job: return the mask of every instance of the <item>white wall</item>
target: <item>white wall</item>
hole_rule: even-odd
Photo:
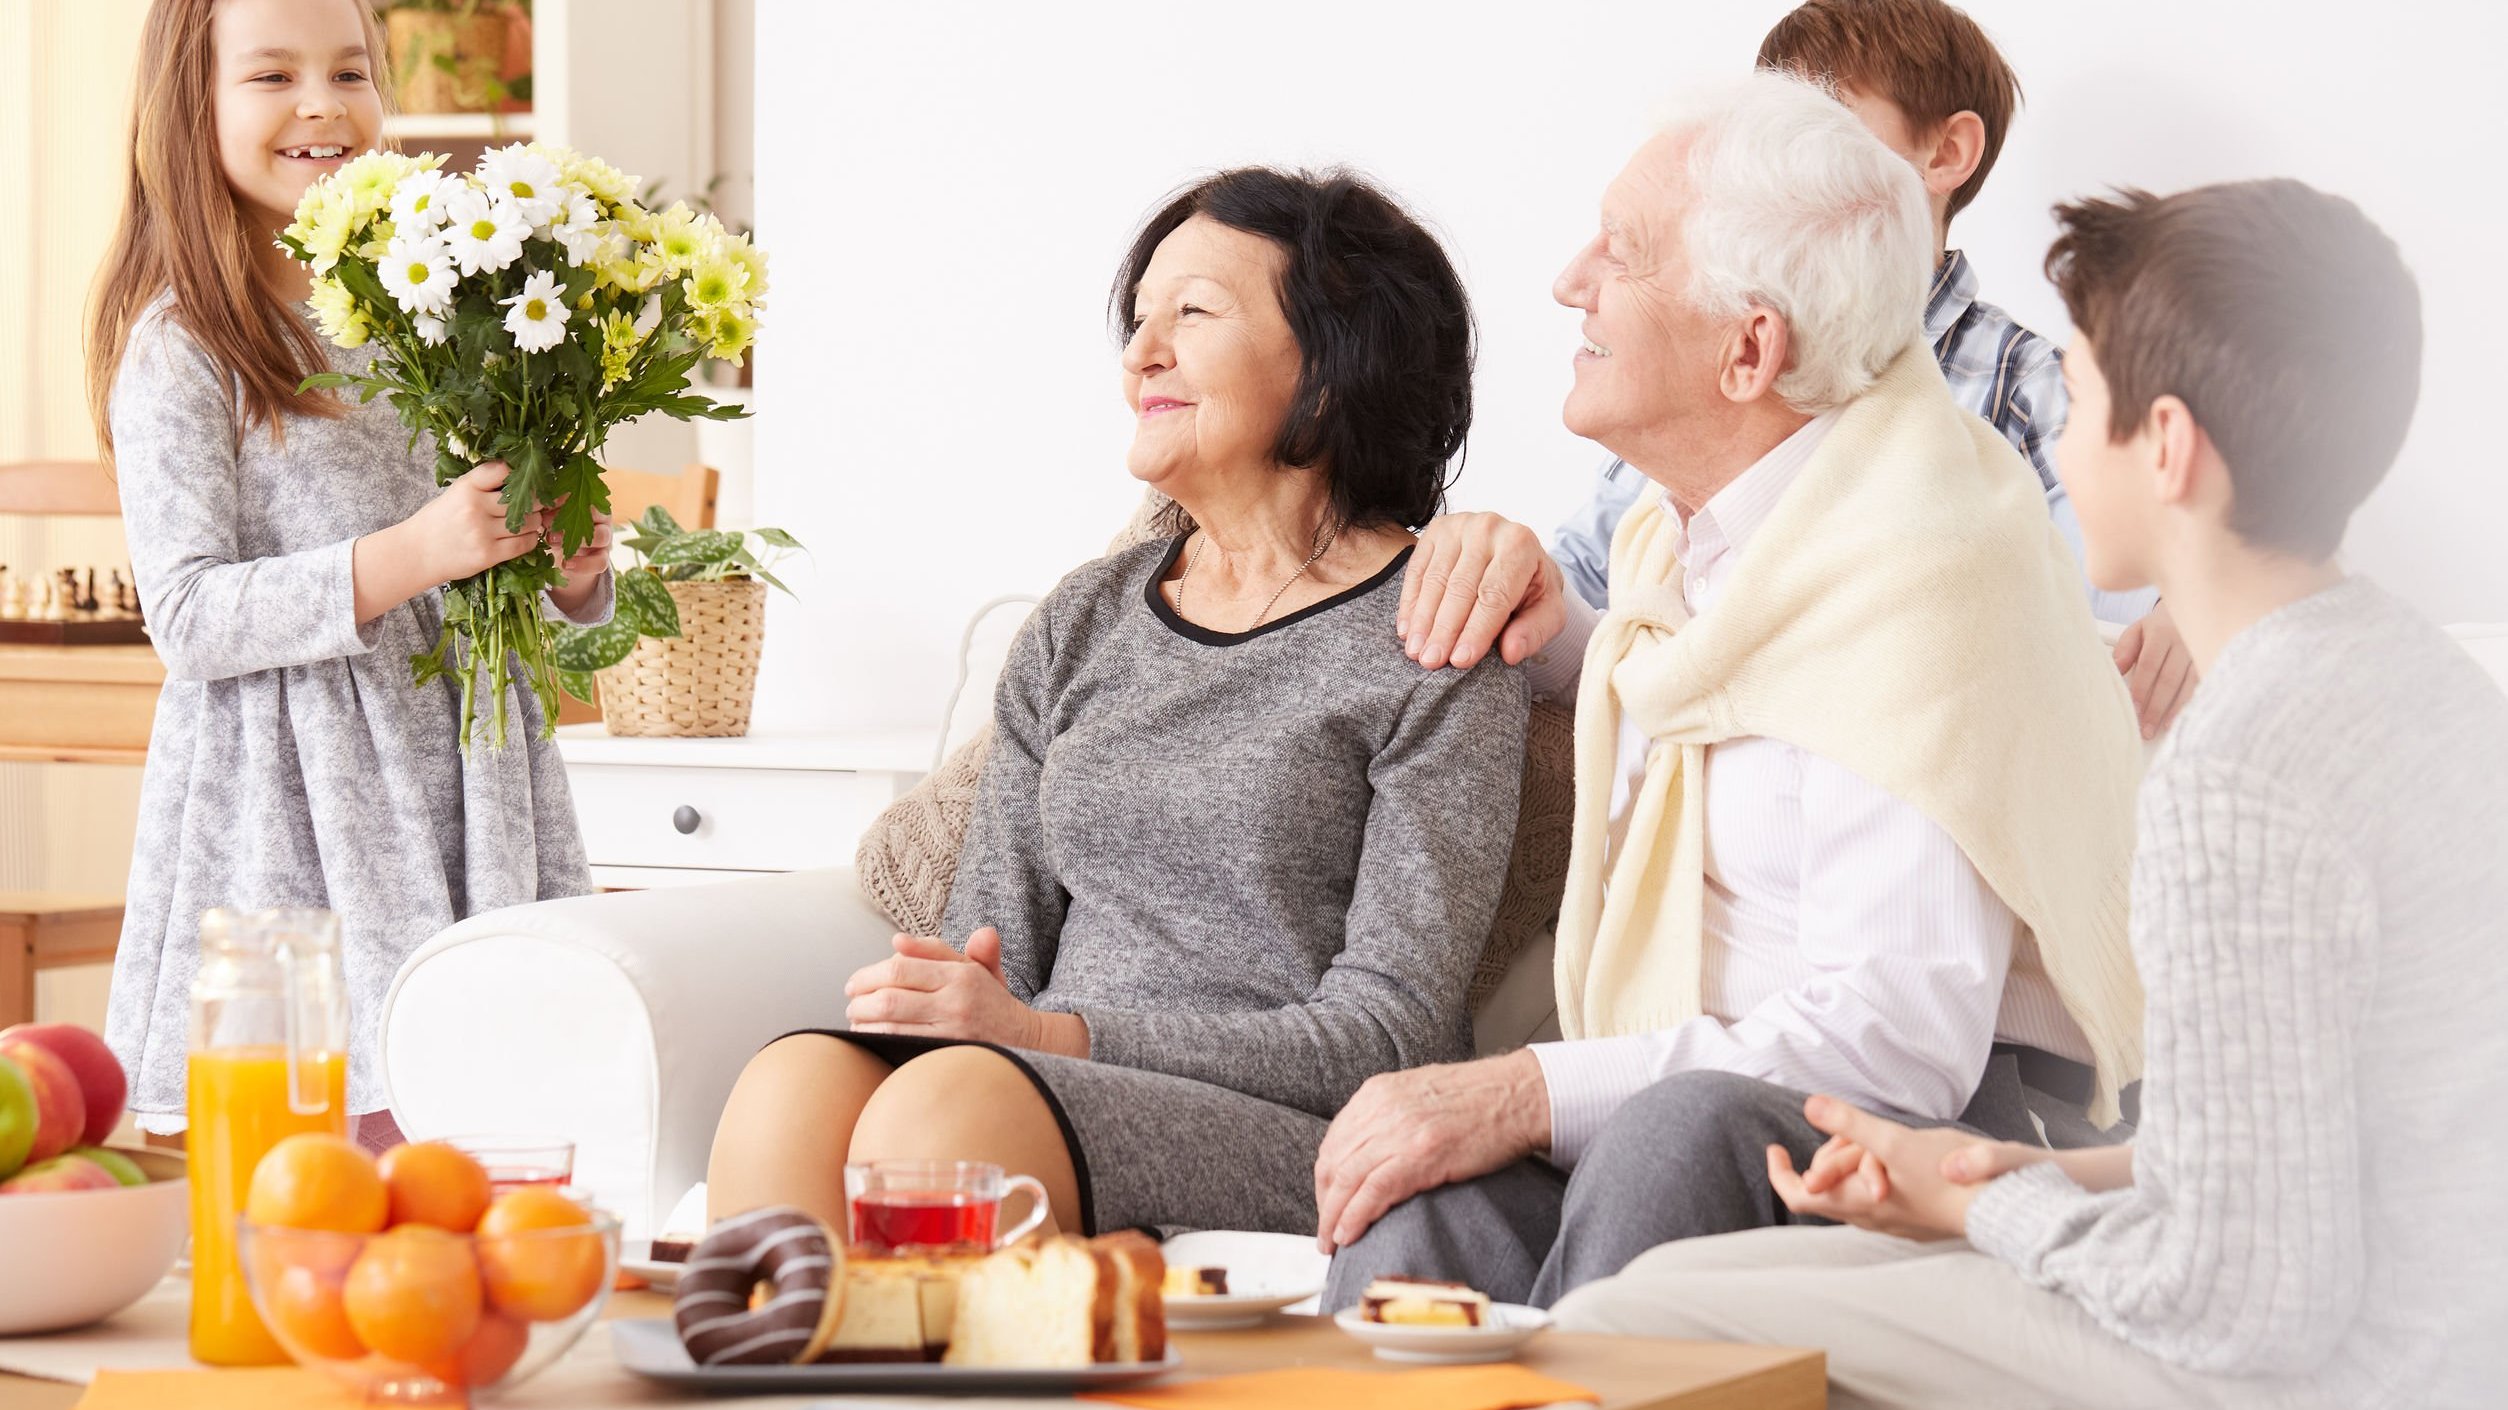
[[[958,625],[987,596],[1040,589],[1103,546],[1138,494],[1121,467],[1128,433],[1103,313],[1108,279],[1138,220],[1178,183],[1225,164],[1350,162],[1372,173],[1444,231],[1475,295],[1482,334],[1478,416],[1456,501],[1551,526],[1583,496],[1599,453],[1558,426],[1576,325],[1547,295],[1552,275],[1590,231],[1600,190],[1644,133],[1647,115],[1685,79],[1744,68],[1785,1],[1632,0],[1466,12],[1460,6],[1275,0],[1263,6],[852,4],[761,0],[757,31],[757,213],[775,284],[759,384],[757,519],[790,527],[817,550],[796,581],[804,600],[775,602],[759,708],[762,725],[837,727],[927,722],[947,689]],[[2508,45],[2508,19],[2490,3],[2250,4],[2224,0],[1977,0],[1970,6],[2015,63],[2029,99],[1990,186],[1952,233],[1982,267],[1985,293],[2052,337],[2068,330],[2038,272],[2052,199],[2118,182],[2165,190],[2214,179],[2288,173],[2354,197],[2397,238],[2422,281],[2429,333],[2422,411],[2399,468],[2355,522],[2350,560],[2442,619],[2508,619],[2508,504],[2494,427],[2508,375],[2508,306],[2495,260],[2508,101],[2493,62]]]

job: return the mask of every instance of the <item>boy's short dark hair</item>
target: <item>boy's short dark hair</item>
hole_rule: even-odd
[[[2334,554],[2351,514],[2390,468],[2408,429],[2419,391],[2422,327],[2418,287],[2394,243],[2353,204],[2292,179],[2212,184],[2161,198],[2136,189],[2054,208],[2060,231],[2045,263],[2077,329],[2089,341],[2111,397],[2107,433],[2114,442],[2132,437],[2162,394],[2183,399],[2228,466],[2234,490],[2229,527],[2256,546],[2321,560]]]
[[[1757,58],[1758,67],[1793,72],[1896,103],[1919,133],[1931,132],[1959,111],[1976,112],[1984,128],[1984,148],[1976,170],[1948,198],[1948,216],[1955,217],[1974,200],[1995,164],[2021,97],[2018,79],[1995,45],[1966,13],[1940,0],[1808,0],[1778,22],[1763,39]]]

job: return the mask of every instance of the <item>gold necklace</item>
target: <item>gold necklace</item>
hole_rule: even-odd
[[[1317,545],[1297,569],[1270,597],[1248,631],[1259,628],[1288,589],[1304,576],[1337,539],[1337,528],[1327,535],[1323,526],[1319,524]],[[1175,611],[1180,618],[1185,618],[1185,588],[1211,538],[1205,531],[1188,560],[1186,571],[1179,579],[1176,588]]]

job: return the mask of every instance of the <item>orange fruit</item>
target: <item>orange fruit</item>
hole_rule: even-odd
[[[291,1349],[328,1360],[353,1360],[365,1356],[366,1348],[347,1319],[341,1282],[313,1267],[297,1264],[278,1269],[276,1279],[267,1287],[264,1298],[269,1326]]]
[[[528,1343],[528,1324],[491,1311],[483,1315],[471,1339],[452,1355],[426,1367],[429,1373],[449,1384],[466,1387],[487,1386],[505,1375],[519,1360]]]
[[[466,1239],[426,1225],[414,1223],[371,1238],[349,1271],[343,1292],[343,1305],[349,1325],[363,1345],[394,1360],[424,1365],[466,1346],[481,1321],[483,1300],[477,1265]]]
[[[448,1144],[429,1142],[398,1145],[382,1155],[378,1169],[388,1191],[390,1224],[423,1223],[455,1233],[470,1233],[490,1203],[492,1190],[488,1173],[471,1156]]]
[[[560,1320],[583,1307],[597,1292],[607,1271],[604,1241],[591,1227],[592,1217],[585,1209],[551,1187],[526,1185],[495,1199],[477,1226],[478,1256],[491,1304],[499,1310],[530,1321]]]
[[[252,1174],[245,1212],[251,1223],[346,1233],[375,1233],[386,1226],[389,1205],[386,1188],[372,1158],[348,1139],[323,1133],[301,1133],[287,1137],[268,1150]]]

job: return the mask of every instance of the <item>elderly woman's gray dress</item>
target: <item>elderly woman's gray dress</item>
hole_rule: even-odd
[[[1247,633],[1215,633],[1178,617],[1158,588],[1183,546],[1181,539],[1143,544],[1066,577],[1030,620],[1008,659],[996,703],[997,734],[942,928],[955,946],[982,925],[999,929],[1007,985],[1034,1008],[1080,1014],[1090,1027],[1090,1060],[1008,1050],[1050,1102],[1071,1149],[1089,1227],[1197,1227],[1312,1233],[1314,1154],[1329,1119],[1370,1075],[1471,1055],[1466,989],[1491,928],[1513,843],[1529,699],[1520,674],[1492,657],[1469,670],[1425,671],[1405,657],[1392,625],[1407,550],[1369,581]],[[844,1035],[893,1062],[945,1043],[906,1036]]]
[[[377,1027],[381,1002],[402,959],[455,919],[505,905],[588,892],[590,880],[564,772],[530,691],[516,680],[506,749],[458,749],[458,684],[411,685],[410,655],[436,643],[442,594],[431,590],[361,626],[354,620],[353,542],[407,518],[435,495],[430,441],[416,446],[381,399],[337,419],[288,416],[280,443],[264,428],[234,430],[232,381],[180,327],[163,299],[134,327],[109,405],[127,538],[150,633],[167,672],[149,747],[106,1038],[131,1075],[131,1106],[151,1130],[179,1129],[184,1104],[189,985],[197,966],[197,921],[209,907],[318,906],[339,913],[351,1014],[349,1110],[382,1110]],[[330,350],[335,369],[361,370],[372,350]],[[605,581],[582,620],[605,619],[612,589]]]

